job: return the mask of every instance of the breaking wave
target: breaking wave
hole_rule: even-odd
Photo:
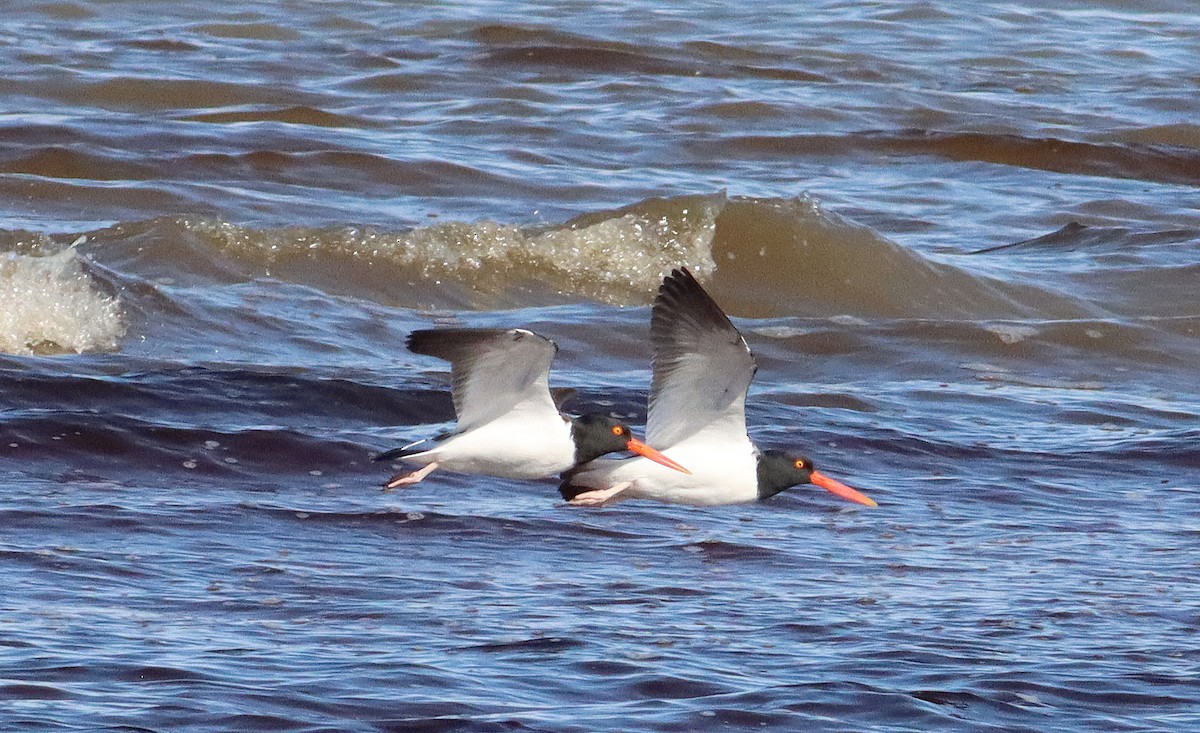
[[[0,310],[0,352],[30,355],[42,355],[107,351],[116,349],[126,330],[121,307],[114,297],[103,292],[87,270],[85,261],[74,246],[48,253],[42,250],[53,247],[48,240],[36,235],[31,243],[18,242],[6,252],[0,252],[0,287],[5,303]]]

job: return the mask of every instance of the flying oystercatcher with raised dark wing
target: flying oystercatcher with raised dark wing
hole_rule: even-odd
[[[417,470],[397,474],[384,485],[386,489],[415,484],[440,467],[450,471],[523,479],[548,478],[611,452],[629,450],[679,473],[687,470],[633,436],[630,426],[599,413],[575,417],[561,413],[548,384],[549,371],[558,348],[553,341],[525,329],[453,329],[416,330],[407,339],[408,348],[416,353],[440,358],[451,362],[451,387],[457,422],[453,431],[382,453],[375,460],[400,460],[424,465]]]
[[[765,499],[798,484],[812,483],[850,501],[874,507],[877,503],[858,491],[817,471],[809,458],[792,452],[758,449],[748,437],[745,418],[745,399],[757,365],[741,333],[687,269],[679,268],[664,279],[652,310],[653,374],[645,441],[688,468],[690,473],[670,472],[640,458],[621,460],[599,459],[569,472],[559,488],[564,498],[576,505],[599,506],[626,499],[639,498],[694,505],[721,505]]]

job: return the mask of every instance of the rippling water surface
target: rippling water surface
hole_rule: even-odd
[[[765,3],[325,3],[67,2],[8,9],[0,35],[0,703],[3,730],[303,731],[528,730],[1183,731],[1200,727],[1200,335],[1200,25],[1191,3]],[[579,388],[574,410],[605,409],[642,423],[648,382],[648,307],[662,274],[680,263],[698,272],[746,335],[761,365],[748,408],[753,437],[764,445],[798,447],[882,504],[868,511],[801,488],[760,504],[701,509],[632,502],[592,512],[563,507],[553,485],[439,473],[408,491],[384,495],[372,452],[439,431],[453,417],[443,364],[404,350],[407,332],[432,325],[529,326],[560,342],[555,384]]]

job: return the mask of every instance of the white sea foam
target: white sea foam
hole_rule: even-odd
[[[0,352],[23,354],[47,354],[80,353],[115,349],[126,330],[119,302],[99,291],[80,263],[80,256],[75,249],[70,248],[54,254],[42,256],[13,253],[0,253]]]
[[[835,324],[841,326],[856,327],[860,327],[869,325],[867,321],[857,316],[846,314],[831,316],[830,321]]]
[[[1016,344],[1036,335],[1038,332],[1036,328],[1021,325],[1004,323],[992,323],[984,326],[985,330],[996,336],[1002,342],[1006,344]]]
[[[399,233],[356,228],[255,230],[229,223],[200,220],[183,222],[188,229],[208,239],[221,251],[238,259],[262,263],[274,273],[294,260],[332,255],[360,262],[396,266],[428,280],[450,279],[466,283],[482,291],[499,290],[514,282],[537,280],[561,291],[616,303],[640,300],[656,290],[663,274],[678,264],[686,264],[701,276],[716,269],[711,252],[717,217],[725,203],[724,196],[711,196],[686,202],[601,213],[558,226],[533,230],[490,221],[443,223]]]
[[[779,339],[785,339],[799,337],[807,335],[813,331],[809,329],[787,326],[765,326],[751,329],[750,330],[754,333],[770,338]]]

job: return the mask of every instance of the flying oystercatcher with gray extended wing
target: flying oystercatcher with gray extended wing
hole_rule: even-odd
[[[625,460],[599,459],[569,472],[560,487],[563,497],[575,505],[600,506],[626,499],[639,498],[694,505],[721,505],[765,499],[798,484],[813,483],[849,501],[875,507],[877,502],[816,470],[810,458],[791,452],[758,449],[748,438],[745,417],[745,397],[757,367],[753,356],[740,332],[686,268],[679,268],[665,278],[652,310],[653,374],[645,441],[690,469],[690,473],[670,472],[638,457]]]
[[[561,413],[548,384],[549,369],[558,349],[553,341],[525,329],[482,329],[452,328],[414,331],[408,338],[408,348],[416,353],[440,358],[451,362],[451,389],[457,420],[455,429],[432,439],[424,440],[382,453],[375,460],[401,460],[424,465],[418,470],[397,474],[384,485],[386,489],[415,484],[440,467],[451,471],[523,479],[548,478],[611,452],[629,450],[680,473],[686,469],[634,437],[628,425],[598,413],[575,418]]]

